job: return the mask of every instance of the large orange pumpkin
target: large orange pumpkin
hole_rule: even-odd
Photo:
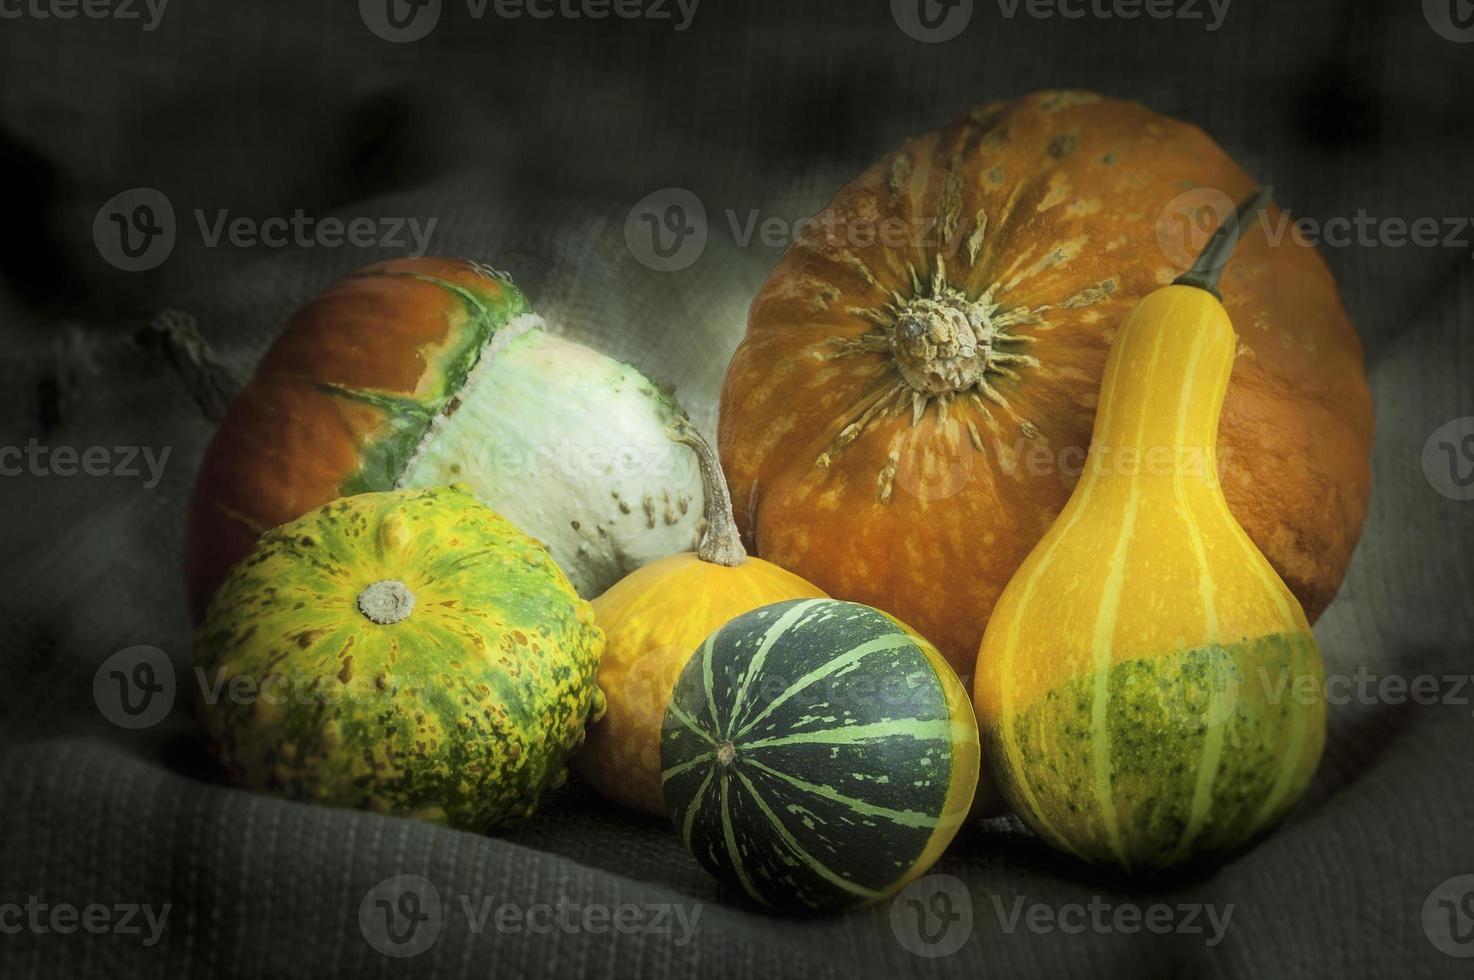
[[[1133,104],[1083,92],[1046,92],[979,108],[951,127],[913,139],[838,192],[829,207],[805,226],[752,305],[747,333],[728,370],[721,403],[720,450],[746,543],[754,553],[792,570],[837,597],[879,606],[911,624],[941,648],[961,675],[970,675],[988,616],[1006,582],[1064,505],[1086,456],[1103,366],[1115,331],[1141,297],[1178,276],[1252,180],[1203,131]],[[1284,214],[1274,207],[1245,236],[1224,274],[1221,293],[1242,341],[1220,425],[1220,470],[1232,512],[1314,618],[1331,602],[1346,569],[1368,505],[1373,421],[1360,344],[1322,258],[1287,234],[1269,243]],[[1123,458],[1108,465],[1153,465]]]

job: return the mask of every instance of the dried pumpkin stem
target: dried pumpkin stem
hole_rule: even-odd
[[[397,580],[388,579],[374,582],[362,590],[357,599],[358,610],[368,619],[378,625],[392,625],[409,617],[415,606],[415,596],[404,583]]]
[[[138,333],[139,343],[162,350],[204,416],[211,422],[220,422],[230,402],[244,385],[220,358],[203,336],[194,317],[178,310],[169,309],[158,314],[146,329]]]
[[[685,418],[676,421],[673,436],[674,440],[692,449],[697,458],[704,489],[704,516],[706,525],[697,553],[700,560],[729,567],[739,566],[748,559],[735,523],[729,490],[717,456],[712,447]]]

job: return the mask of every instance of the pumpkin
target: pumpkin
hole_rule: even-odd
[[[636,369],[550,334],[509,279],[470,261],[427,258],[396,260],[368,267],[332,285],[295,314],[228,411],[204,456],[191,503],[186,575],[196,616],[230,566],[248,554],[261,534],[337,497],[364,492],[465,482],[478,498],[547,545],[582,596],[595,596],[633,569],[653,559],[696,546],[702,507],[699,482],[686,450],[669,441],[669,427],[682,413],[674,402]]]
[[[914,626],[942,649],[959,673],[970,673],[988,615],[1009,578],[1065,505],[1084,459],[1113,332],[1139,300],[1191,264],[1178,256],[1182,205],[1246,193],[1252,180],[1202,131],[1132,104],[1087,93],[1055,91],[983,106],[948,128],[913,139],[839,191],[827,209],[806,224],[752,304],[745,337],[728,368],[721,403],[719,446],[744,538],[752,552],[798,573],[835,596],[879,606]],[[1223,409],[1221,458],[1228,506],[1314,619],[1338,590],[1368,506],[1373,421],[1360,346],[1326,267],[1312,247],[1274,247],[1255,229],[1228,268],[1228,311],[1241,328],[1241,353]]]
[[[654,815],[666,816],[660,777],[661,728],[672,688],[693,651],[716,629],[743,612],[786,599],[824,597],[820,590],[780,567],[745,554],[732,517],[730,497],[714,451],[689,423],[681,422],[674,438],[694,450],[702,471],[706,526],[699,550],[662,558],[630,574],[592,602],[597,622],[606,633],[606,647],[598,669],[598,682],[609,704],[602,720],[590,727],[586,743],[574,759],[574,771],[608,799]]]
[[[936,649],[918,634],[876,609],[849,602],[812,598],[777,603],[740,615],[713,633],[685,665],[669,704],[662,739],[662,781],[670,816],[696,859],[726,885],[767,906],[823,911],[844,909],[881,900],[924,873],[947,847],[968,813],[978,776],[980,738],[966,691]]]
[[[1217,478],[1216,443],[1220,416],[1239,344],[1228,314],[1215,295],[1217,270],[1210,252],[1202,268],[1147,296],[1117,332],[1107,365],[1086,469],[1059,518],[1023,562],[993,611],[978,656],[975,696],[979,721],[1002,791],[1019,815],[1048,842],[1086,860],[1131,870],[1164,868],[1239,848],[1284,816],[1311,780],[1325,739],[1324,675],[1316,640],[1297,600],[1233,515]]]
[[[515,824],[533,813],[543,792],[564,780],[566,756],[582,741],[585,721],[603,709],[594,673],[604,640],[587,602],[577,596],[544,547],[479,502],[462,486],[358,495],[334,501],[266,534],[222,584],[196,637],[196,660],[216,697],[206,699],[204,722],[224,771],[239,786],[291,799],[413,817],[478,831]]]

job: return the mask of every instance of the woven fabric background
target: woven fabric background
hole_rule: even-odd
[[[570,333],[668,380],[709,432],[725,362],[741,336],[746,307],[781,249],[739,240],[751,214],[796,222],[903,137],[950,121],[976,103],[1047,87],[1086,87],[1138,100],[1207,129],[1296,215],[1460,219],[1474,214],[1474,47],[1439,34],[1437,3],[1234,0],[1215,30],[1206,19],[1039,18],[980,0],[961,38],[925,44],[906,36],[885,0],[704,0],[686,31],[660,21],[472,17],[465,3],[446,0],[438,28],[415,44],[383,42],[349,3],[173,1],[153,30],[137,20],[41,17],[32,3],[0,20],[0,445],[145,446],[170,453],[157,487],[140,478],[0,478],[0,902],[169,904],[162,937],[0,930],[0,977],[327,976],[566,977],[1467,976],[1471,963],[1436,949],[1424,904],[1449,878],[1474,872],[1474,687],[1442,706],[1382,701],[1333,706],[1329,751],[1311,793],[1286,827],[1216,871],[1146,885],[1081,871],[1006,819],[968,828],[936,870],[964,881],[973,905],[971,938],[949,957],[918,957],[897,939],[889,906],[808,922],[760,914],[718,890],[662,822],[631,816],[570,785],[529,827],[499,839],[262,798],[217,783],[183,695],[162,724],[132,734],[107,723],[93,702],[92,676],[111,653],[138,644],[165,650],[187,690],[190,642],[179,570],[184,504],[209,427],[167,366],[131,338],[161,308],[185,309],[234,367],[246,372],[291,311],[336,276],[402,249],[208,246],[191,214],[434,217],[433,252],[476,257],[511,271],[540,311]],[[1441,424],[1474,414],[1474,230],[1439,247],[1354,246],[1324,249],[1365,345],[1378,422],[1373,508],[1349,578],[1317,629],[1330,672],[1440,677],[1474,672],[1474,503],[1441,496],[1423,475],[1423,447]],[[675,904],[699,916],[694,935],[474,932],[460,913],[461,901]],[[1202,903],[1234,910],[1224,938],[1006,925],[1018,896],[1031,905]],[[679,275],[648,270],[625,248],[624,221],[634,203],[667,186],[697,193],[712,220],[706,254]],[[112,195],[142,185],[163,191],[180,217],[176,249],[156,270],[127,274],[104,261],[93,239],[93,218]],[[359,929],[359,907],[377,883],[399,873],[425,876],[445,907],[439,938],[413,959],[383,957]]]

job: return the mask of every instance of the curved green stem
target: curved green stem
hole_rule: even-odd
[[[1215,230],[1193,266],[1174,280],[1174,284],[1192,286],[1206,290],[1218,299],[1222,299],[1218,288],[1223,269],[1239,243],[1241,232],[1270,199],[1273,188],[1262,185],[1238,204],[1234,214]]]

